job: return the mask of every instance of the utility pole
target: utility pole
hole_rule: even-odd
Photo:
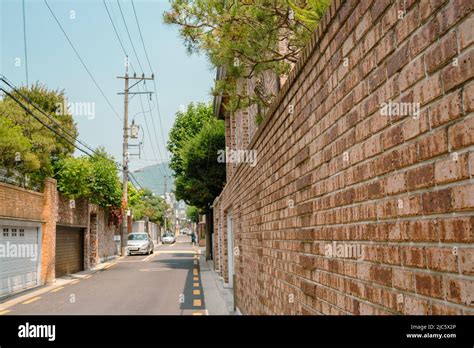
[[[122,214],[121,241],[121,255],[124,256],[126,251],[126,240],[128,233],[128,216],[127,212],[128,196],[128,155],[128,140],[129,136],[128,115],[129,95],[142,94],[150,94],[154,92],[130,92],[130,89],[137,85],[140,82],[146,80],[154,80],[154,76],[152,73],[151,77],[147,77],[143,74],[137,77],[136,73],[132,76],[128,76],[128,56],[127,58],[126,69],[125,76],[118,76],[119,79],[124,79],[125,83],[124,92],[119,94],[124,94],[124,114],[123,137],[123,158],[122,162],[123,166],[123,194],[122,203],[125,208]],[[129,87],[129,80],[136,80],[138,81]]]

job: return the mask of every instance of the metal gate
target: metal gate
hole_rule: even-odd
[[[60,277],[69,274],[78,272],[84,270],[84,233],[82,228],[67,227],[61,226],[57,226],[56,231],[56,252],[55,269],[56,277]]]
[[[40,230],[39,226],[33,227],[19,223],[18,225],[0,221],[0,297],[33,287],[39,284],[40,247],[41,246],[40,237]]]

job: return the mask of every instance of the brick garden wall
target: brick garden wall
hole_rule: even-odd
[[[474,61],[474,31],[473,2],[469,0],[435,1],[335,1],[331,5],[306,49],[247,147],[257,151],[258,164],[254,167],[244,164],[237,165],[232,172],[222,193],[215,202],[214,254],[221,275],[227,283],[227,248],[226,213],[232,211],[234,234],[237,307],[245,314],[474,314]],[[326,252],[333,242],[363,248],[362,257],[332,256]],[[390,101],[420,107],[420,113],[383,115],[381,105]],[[227,115],[227,135],[232,134],[232,122]]]
[[[87,269],[117,254],[114,238],[114,234],[118,233],[118,228],[109,223],[108,217],[104,209],[91,204],[86,200],[77,198],[72,206],[69,199],[59,194],[55,179],[45,179],[43,192],[36,192],[0,182],[0,220],[5,219],[21,220],[40,223],[42,228],[41,263],[41,283],[48,283],[54,281],[55,275],[56,229],[57,225],[81,227],[85,229],[84,238],[84,267]]]
[[[0,217],[4,217],[42,221],[43,192],[36,192],[19,187],[4,183],[0,183]]]

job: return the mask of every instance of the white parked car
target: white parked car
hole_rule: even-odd
[[[162,243],[165,244],[171,244],[175,242],[175,238],[174,234],[170,233],[165,233],[162,238]]]
[[[130,254],[134,253],[153,254],[154,246],[153,242],[146,232],[134,232],[129,234],[127,242],[127,255],[132,255]]]

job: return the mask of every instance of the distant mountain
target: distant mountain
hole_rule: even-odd
[[[174,190],[174,182],[171,169],[168,167],[168,163],[161,163],[142,168],[132,172],[133,175],[136,179],[142,188],[148,188],[156,195],[162,196],[166,192],[170,192]]]

